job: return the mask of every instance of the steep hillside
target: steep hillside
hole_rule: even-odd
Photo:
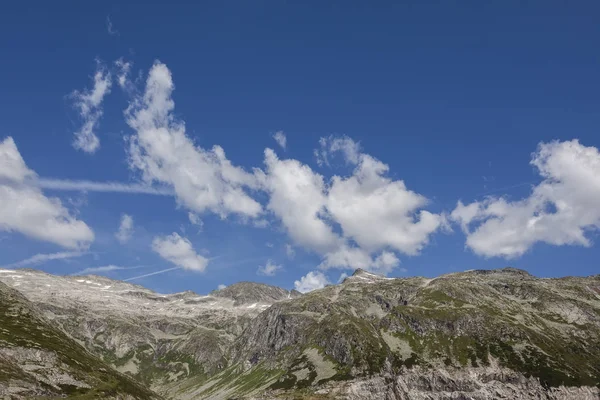
[[[159,397],[131,379],[115,371],[109,366],[93,356],[67,335],[47,321],[23,295],[0,282],[0,397],[5,398],[63,397],[67,394],[70,398],[87,399],[154,399]]]

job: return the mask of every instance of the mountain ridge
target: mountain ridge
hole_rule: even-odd
[[[585,277],[538,278],[523,270],[507,268],[492,270],[468,270],[435,277],[389,278],[359,269],[341,283],[303,294],[260,283],[241,282],[203,296],[191,291],[161,295],[140,286],[110,279],[73,276],[65,278],[29,270],[0,270],[0,279],[24,294],[50,320],[105,363],[170,399],[278,398],[314,396],[325,399],[441,399],[441,393],[452,392],[459,396],[488,400],[504,394],[505,398],[598,399],[600,374],[600,275]]]

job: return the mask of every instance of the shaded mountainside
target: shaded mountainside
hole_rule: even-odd
[[[86,399],[108,398],[119,399],[149,399],[160,398],[132,379],[115,371],[111,367],[89,353],[81,346],[44,318],[22,294],[0,282],[0,397],[7,398],[61,397],[68,395],[73,398]]]
[[[49,318],[104,361],[158,392],[172,399],[295,398],[341,399],[488,399],[505,398],[528,399],[600,399],[600,276],[541,279],[514,268],[498,270],[477,270],[445,275],[434,279],[422,278],[390,279],[359,270],[339,284],[303,295],[267,285],[243,282],[204,296],[189,292],[163,296],[139,286],[99,277],[58,277],[38,272],[0,270],[0,280],[22,291]]]

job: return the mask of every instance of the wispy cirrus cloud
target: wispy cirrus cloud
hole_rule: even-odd
[[[182,267],[175,267],[166,269],[154,272],[133,277],[126,279],[122,281],[126,282],[143,278],[160,274],[175,270],[182,269]]]
[[[273,139],[285,150],[287,147],[287,138],[284,132],[282,131],[278,131],[273,135]]]
[[[40,178],[34,183],[40,188],[45,189],[65,191],[78,191],[101,192],[126,193],[133,194],[143,194],[169,196],[174,195],[173,189],[166,187],[155,187],[145,184],[121,182],[99,182],[83,180],[53,179],[49,178]]]
[[[115,28],[110,16],[107,16],[106,19],[106,26],[108,34],[112,36],[119,36],[119,31]]]
[[[13,263],[2,266],[2,268],[19,268],[27,266],[40,265],[47,261],[67,259],[80,257],[91,253],[87,252],[76,252],[61,252],[46,254],[37,254],[33,256],[23,260]]]
[[[145,268],[145,266],[139,266],[125,267],[113,265],[108,265],[104,266],[86,268],[73,274],[74,275],[86,275],[121,270],[131,270]]]
[[[273,276],[279,271],[283,269],[283,266],[281,265],[276,264],[269,259],[266,263],[266,264],[258,267],[257,273],[258,275],[269,276]]]

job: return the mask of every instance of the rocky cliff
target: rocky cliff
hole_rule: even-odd
[[[58,277],[31,270],[0,270],[0,280],[20,291],[56,326],[112,367],[170,399],[276,398],[421,399],[494,399],[499,398],[598,399],[600,382],[600,276],[541,279],[520,270],[508,268],[499,270],[477,270],[444,275],[434,279],[422,278],[390,279],[359,270],[342,283],[303,295],[266,285],[244,282],[203,296],[190,292],[162,296],[139,286],[100,277]]]

